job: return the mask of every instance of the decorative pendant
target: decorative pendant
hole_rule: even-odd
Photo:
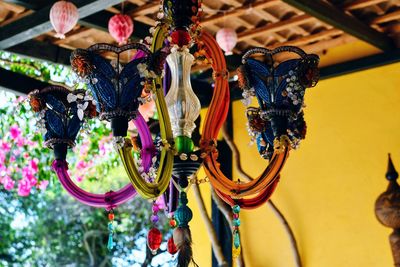
[[[114,231],[114,224],[113,226],[114,218],[114,214],[112,209],[111,209],[108,214],[108,220],[109,218],[108,227],[109,235],[108,240],[107,247],[110,252],[113,249],[114,245],[113,237]]]
[[[233,213],[233,217],[232,221],[233,231],[232,236],[233,234],[232,256],[235,258],[239,257],[241,252],[240,238],[239,231],[240,221],[239,217],[240,207],[239,205],[234,205],[232,208]]]
[[[156,255],[159,248],[161,244],[162,238],[162,233],[155,227],[154,226],[159,220],[159,218],[157,214],[158,213],[160,209],[157,203],[154,200],[152,208],[153,215],[152,213],[151,217],[151,221],[153,225],[153,226],[148,233],[147,240],[147,244],[153,255]]]

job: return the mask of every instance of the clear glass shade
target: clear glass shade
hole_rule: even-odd
[[[195,58],[186,49],[182,51],[174,51],[166,58],[171,71],[171,84],[170,89],[165,98],[172,126],[172,129],[174,137],[183,136],[191,137],[191,135],[196,126],[194,122],[200,114],[201,105],[199,100],[192,89],[190,79],[191,67]]]

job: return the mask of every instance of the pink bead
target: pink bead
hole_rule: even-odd
[[[239,214],[234,213],[233,215],[233,219],[238,219],[239,218]]]
[[[152,209],[153,213],[157,213],[160,209],[158,205],[156,204],[155,203],[152,207]]]

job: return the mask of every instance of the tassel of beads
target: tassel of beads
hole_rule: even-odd
[[[109,218],[108,227],[109,235],[108,240],[107,247],[110,252],[113,249],[114,245],[113,237],[114,231],[114,224],[113,226],[114,219],[114,215],[113,210],[110,210],[108,214],[108,220]]]
[[[241,252],[240,240],[239,231],[240,221],[239,217],[240,207],[239,205],[234,205],[232,208],[233,214],[233,218],[232,222],[233,228],[233,239],[232,252],[232,256],[235,258],[239,257]]]
[[[154,202],[152,207],[152,211],[153,213],[151,217],[151,220],[153,224],[153,226],[148,233],[147,240],[147,244],[149,248],[153,255],[156,255],[162,241],[162,233],[155,227],[154,226],[159,220],[159,218],[157,214],[158,213],[160,209],[158,205]]]

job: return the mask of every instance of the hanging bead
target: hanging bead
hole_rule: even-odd
[[[175,219],[173,218],[171,218],[169,222],[169,224],[171,228],[175,228],[177,224]]]
[[[172,255],[176,254],[178,250],[174,242],[174,240],[172,236],[168,239],[167,248],[168,252]]]
[[[113,239],[113,235],[111,232],[109,235],[107,247],[109,251],[110,250],[111,251],[113,249],[114,245]]]
[[[112,250],[114,246],[113,236],[114,232],[114,224],[113,226],[114,219],[114,215],[113,210],[110,210],[108,214],[108,217],[109,221],[107,226],[109,233],[108,241],[107,246],[108,250]]]
[[[162,235],[160,231],[156,228],[153,227],[148,233],[147,240],[147,244],[153,255],[155,255],[161,244],[162,239]]]
[[[238,258],[240,256],[241,252],[241,248],[240,246],[237,248],[236,249],[233,245],[232,252],[233,259],[234,258]]]
[[[232,241],[233,242],[232,249],[232,254],[234,258],[240,256],[241,250],[240,244],[239,227],[241,223],[239,217],[240,207],[239,205],[235,205],[232,207],[233,215],[232,223],[233,227],[232,236],[233,234]]]

